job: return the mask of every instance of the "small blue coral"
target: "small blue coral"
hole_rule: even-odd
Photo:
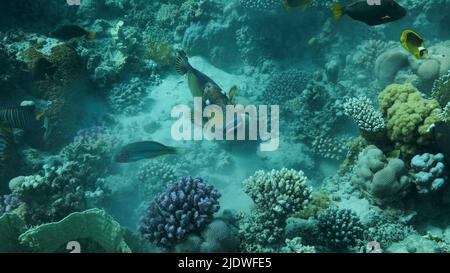
[[[340,209],[335,207],[331,207],[319,214],[317,218],[318,222],[318,229],[321,236],[321,239],[325,245],[335,250],[342,250],[356,245],[359,239],[362,239],[363,233],[363,227],[358,216],[350,209]]]
[[[445,182],[445,174],[444,155],[441,153],[433,154],[427,153],[422,154],[414,156],[411,161],[411,167],[413,172],[414,182],[419,193],[427,193],[436,191],[442,188]]]
[[[212,220],[213,214],[219,210],[219,199],[221,195],[216,189],[205,180],[199,177],[193,178],[189,176],[181,178],[165,192],[156,197],[149,205],[141,221],[139,228],[140,233],[148,240],[161,247],[169,248],[180,242],[193,232],[200,231]]]

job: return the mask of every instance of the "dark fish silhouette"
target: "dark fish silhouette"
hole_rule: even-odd
[[[51,36],[58,39],[65,40],[69,40],[75,38],[85,38],[90,40],[95,39],[96,35],[96,33],[94,32],[90,32],[81,27],[77,25],[64,25],[60,26],[50,33],[50,37]]]
[[[153,141],[143,141],[141,142],[137,142],[126,145],[122,147],[120,151],[116,154],[115,159],[116,162],[123,163],[132,162],[144,159],[150,159],[158,157],[164,155],[172,154],[176,154],[180,151],[177,148],[166,146],[160,143]]]
[[[335,18],[340,18],[344,15],[348,15],[355,20],[361,21],[371,26],[383,24],[401,19],[407,14],[407,10],[401,6],[393,0],[381,0],[379,4],[371,4],[366,0],[357,0],[348,5],[344,5],[336,2],[333,5],[333,11]]]

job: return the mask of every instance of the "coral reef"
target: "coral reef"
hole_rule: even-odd
[[[434,82],[431,94],[434,99],[439,102],[440,105],[443,109],[450,101],[450,71],[449,73],[444,75],[440,77],[436,80]]]
[[[282,241],[287,218],[293,214],[302,210],[307,204],[311,197],[311,189],[306,184],[306,178],[302,171],[289,170],[285,168],[279,170],[273,170],[269,172],[259,171],[244,181],[244,190],[252,199],[257,208],[249,215],[243,215],[242,219],[239,223],[239,231],[241,238],[241,247],[244,252],[269,252],[277,248]]]
[[[266,103],[270,105],[279,105],[289,100],[294,98],[301,93],[306,88],[309,81],[311,77],[308,73],[302,71],[296,70],[289,70],[273,75],[262,94],[261,100]]]
[[[113,110],[119,113],[132,114],[142,110],[145,105],[145,99],[148,94],[148,90],[146,88],[144,83],[138,77],[133,78],[127,83],[122,82],[118,84],[113,86],[108,97],[108,102]]]
[[[360,130],[369,133],[374,132],[372,133],[378,132],[384,129],[385,125],[383,117],[381,113],[375,110],[373,106],[371,101],[366,97],[359,98],[351,98],[344,102],[343,106],[345,115],[352,117],[358,126]]]
[[[425,146],[430,144],[432,140],[432,135],[430,129],[432,125],[440,120],[441,109],[437,101],[430,99],[425,99],[422,95],[415,87],[410,84],[404,84],[402,85],[394,84],[390,85],[379,94],[379,101],[382,112],[385,117],[388,138],[395,143],[394,149],[403,158],[407,159],[416,154]]]
[[[60,220],[72,212],[81,211],[88,207],[86,193],[90,191],[94,192],[98,190],[103,193],[107,190],[102,190],[103,185],[87,184],[85,179],[87,174],[77,162],[70,161],[68,162],[55,162],[43,166],[43,170],[38,174],[27,176],[20,176],[11,180],[9,184],[11,190],[17,197],[22,202],[26,204],[25,218],[28,224],[38,224]]]
[[[186,175],[186,173],[178,171],[173,165],[164,162],[154,161],[144,163],[139,169],[138,172],[138,177],[139,187],[140,191],[146,199],[153,197],[157,194],[163,191],[170,186],[172,182],[175,182],[177,178]]]
[[[365,232],[365,236],[367,239],[367,241],[375,241],[381,244],[381,248],[385,248],[389,247],[392,243],[398,242],[403,240],[410,235],[414,233],[414,229],[412,227],[403,225],[399,223],[381,223],[381,224],[368,228]]]
[[[363,231],[364,228],[356,214],[350,210],[346,209],[339,209],[335,207],[332,207],[320,213],[317,217],[319,232],[325,245],[335,250],[342,250],[357,245],[358,240],[362,239]]]
[[[0,196],[0,216],[6,213],[7,213],[11,212],[20,206],[20,202],[17,197],[13,194],[10,194],[6,195]]]
[[[286,216],[302,209],[308,202],[310,197],[311,191],[306,185],[306,177],[302,172],[284,168],[280,170],[273,170],[269,172],[258,171],[244,182],[244,190],[252,199],[255,203],[258,209],[267,213],[279,216]]]
[[[148,240],[159,246],[169,248],[186,238],[190,233],[197,231],[201,231],[212,219],[213,214],[219,210],[219,203],[220,193],[211,185],[206,181],[201,178],[182,177],[165,192],[156,197],[149,205],[142,219],[139,228],[140,233]]]
[[[369,145],[359,154],[358,159],[353,169],[352,183],[360,189],[360,190],[368,199],[377,204],[386,204],[401,200],[409,191],[411,183],[411,179],[409,178],[405,164],[401,159],[395,158],[387,158],[380,149],[373,145]]]
[[[413,180],[419,193],[427,193],[436,191],[442,188],[445,182],[445,174],[444,155],[441,153],[435,154],[425,153],[423,154],[414,156],[411,160],[411,166],[413,173]]]
[[[105,211],[98,209],[91,209],[81,212],[76,212],[69,215],[60,221],[53,223],[49,223],[38,226],[28,230],[18,237],[21,244],[29,248],[34,252],[41,253],[65,252],[67,243],[71,241],[79,241],[83,240],[82,249],[83,252],[106,252],[111,253],[118,252],[122,253],[131,252],[123,237],[123,231],[120,225],[109,215]],[[91,249],[83,247],[90,244]]]

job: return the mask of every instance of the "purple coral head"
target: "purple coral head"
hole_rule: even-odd
[[[213,214],[220,209],[219,203],[219,199],[221,195],[214,187],[201,177],[192,177],[188,176],[181,178],[166,191],[162,193],[151,201],[143,217],[139,226],[139,230],[142,235],[149,240],[159,246],[169,248],[184,239],[191,233],[201,231],[213,218]]]

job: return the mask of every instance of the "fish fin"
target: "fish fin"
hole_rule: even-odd
[[[172,149],[174,149],[174,154],[185,154],[187,152],[187,148],[177,147]]]
[[[96,38],[96,32],[89,32],[86,36],[86,37],[88,40],[92,40]]]
[[[340,19],[343,16],[345,7],[344,5],[338,2],[334,2],[333,5],[333,14],[336,19]]]
[[[183,50],[179,50],[178,53],[178,55],[176,59],[175,68],[178,73],[182,75],[184,75],[188,72],[190,65],[188,61],[188,58],[186,54]]]
[[[36,120],[39,121],[41,120],[44,115],[44,112],[39,112],[41,113],[37,113],[35,117]]]
[[[230,89],[228,93],[228,98],[231,103],[233,103],[233,102],[238,90],[238,87],[235,85],[233,85]]]

